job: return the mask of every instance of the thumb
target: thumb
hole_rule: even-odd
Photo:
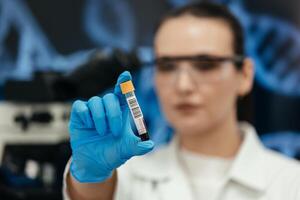
[[[120,145],[120,154],[122,159],[127,160],[134,156],[143,155],[151,151],[154,147],[154,142],[150,140],[145,141],[141,141],[141,139],[133,134],[127,135],[124,139],[122,143]]]
[[[152,140],[148,140],[146,141],[142,141],[137,143],[136,147],[134,149],[135,152],[133,153],[136,155],[143,155],[151,151],[152,149],[153,151],[154,146],[154,142]]]

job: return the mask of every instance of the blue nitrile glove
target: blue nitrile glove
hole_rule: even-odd
[[[130,125],[129,110],[126,103],[126,99],[121,92],[119,84],[131,79],[130,73],[126,71],[119,76],[114,92],[106,94],[103,98],[97,97],[93,97],[87,102],[81,101],[77,101],[73,104],[69,126],[71,146],[72,148],[72,158],[70,170],[73,177],[80,182],[102,182],[109,178],[114,170],[124,163],[133,156],[146,154],[153,149],[154,144],[151,140],[142,142],[139,137],[135,136]]]

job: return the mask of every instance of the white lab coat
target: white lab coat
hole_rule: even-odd
[[[244,140],[236,158],[234,159],[227,179],[225,185],[220,192],[216,200],[300,200],[300,166],[299,162],[289,159],[269,150],[265,149],[259,140],[254,129],[248,123],[241,123],[240,127],[244,134]],[[118,174],[118,181],[115,193],[115,200],[195,200],[194,193],[189,181],[177,159],[178,153],[178,147],[176,137],[171,143],[152,153],[144,156],[132,158],[117,170]],[[64,187],[64,194],[65,200],[69,200],[66,190],[66,184]],[[65,174],[69,171],[67,165]]]

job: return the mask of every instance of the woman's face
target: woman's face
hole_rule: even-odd
[[[206,132],[223,122],[230,117],[235,117],[236,107],[236,100],[238,96],[246,94],[251,90],[253,75],[253,68],[250,60],[246,59],[245,63],[241,71],[237,70],[232,62],[226,62],[218,63],[202,61],[185,59],[171,59],[176,57],[179,58],[196,56],[215,57],[231,57],[235,56],[233,45],[233,34],[226,22],[217,19],[209,18],[198,18],[188,15],[175,18],[169,19],[160,27],[155,38],[155,47],[156,59],[163,61],[157,65],[155,75],[155,82],[157,94],[163,111],[167,119],[176,132],[184,134],[201,134]]]

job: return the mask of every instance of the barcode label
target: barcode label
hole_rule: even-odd
[[[130,96],[126,96],[127,102],[134,120],[134,122],[138,131],[139,135],[141,135],[148,132],[147,131],[144,122],[142,113],[136,98],[134,94],[133,94],[129,97]]]
[[[136,107],[132,109],[134,117],[135,118],[140,118],[142,116],[141,111],[139,108],[140,107]]]
[[[135,119],[135,121],[138,131],[139,135],[141,135],[145,133],[147,133],[146,127],[145,127],[143,118],[139,118],[141,119]]]
[[[137,100],[134,98],[130,99],[128,99],[129,104],[130,108],[138,107],[137,106]]]
[[[132,99],[128,99],[129,106],[133,114],[134,118],[138,118],[142,117],[142,113],[137,102],[136,98],[130,98]]]

